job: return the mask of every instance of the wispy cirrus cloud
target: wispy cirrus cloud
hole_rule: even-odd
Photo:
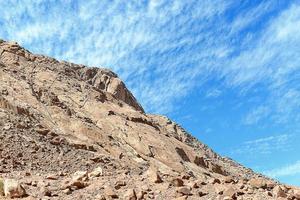
[[[215,98],[219,97],[222,93],[222,91],[218,89],[213,89],[211,90],[206,93],[206,97],[209,98]]]
[[[27,0],[22,3],[13,1],[0,3],[1,9],[0,24],[4,27],[0,31],[1,37],[16,40],[35,52],[44,53],[65,60],[82,63],[89,65],[110,67],[120,75],[149,112],[169,113],[178,100],[188,95],[194,90],[211,78],[224,79],[227,87],[239,87],[244,92],[259,83],[268,85],[269,101],[274,101],[274,97],[286,94],[290,88],[289,81],[295,77],[295,71],[299,71],[299,47],[300,39],[296,28],[299,23],[299,4],[288,6],[281,10],[270,1],[265,1],[246,9],[235,1],[192,1],[186,2],[181,0],[171,1],[158,1],[154,0],[142,2],[104,1],[37,1]],[[256,113],[263,107],[269,108],[265,105],[259,105],[249,112]],[[254,24],[260,24],[259,29],[253,28]],[[237,13],[232,16],[227,15],[231,11]],[[277,14],[271,14],[277,9]],[[265,117],[272,113],[266,113]],[[272,102],[272,106],[277,104]]]
[[[261,120],[263,118],[267,117],[270,113],[271,112],[269,107],[265,106],[259,106],[255,109],[254,109],[249,113],[247,115],[243,120],[244,123],[248,125],[254,124]]]
[[[275,2],[271,0],[260,1],[208,0],[176,0],[172,1],[162,0],[129,1],[91,0],[23,0],[21,1],[0,1],[0,38],[16,41],[33,52],[45,54],[60,59],[92,66],[107,67],[118,73],[148,112],[167,114],[176,112],[187,101],[191,99],[196,103],[209,102],[209,106],[205,105],[197,110],[196,105],[186,107],[188,118],[197,126],[209,114],[211,125],[205,128],[212,136],[218,131],[234,132],[236,127],[243,129],[243,125],[253,128],[254,140],[243,142],[232,155],[269,155],[273,152],[283,152],[290,147],[290,141],[296,138],[292,134],[270,134],[262,137],[254,131],[262,123],[266,123],[276,131],[276,124],[282,127],[295,126],[300,123],[300,35],[298,29],[300,25],[300,2],[289,0]],[[227,109],[234,106],[237,110]],[[205,117],[198,114],[204,113]],[[234,121],[235,115],[238,119]]]
[[[295,175],[300,174],[300,161],[296,161],[296,162],[282,167],[273,169],[268,171],[266,171],[263,173],[269,176],[274,178],[278,178],[287,176],[291,176]]]
[[[229,62],[229,68],[225,70],[228,83],[232,85],[238,85],[242,87],[242,91],[246,92],[254,86],[260,87],[264,87],[264,95],[267,97],[248,112],[244,122],[247,124],[255,124],[266,118],[270,118],[276,123],[299,122],[299,115],[300,107],[299,103],[300,82],[298,81],[300,76],[300,58],[297,53],[300,52],[300,37],[295,28],[300,24],[300,8],[299,3],[291,6],[274,19],[270,21],[259,39],[254,43],[252,39],[250,44],[248,44],[248,49],[243,51]]]
[[[119,73],[149,111],[164,112],[170,111],[173,100],[186,95],[193,87],[196,77],[205,72],[208,67],[209,57],[213,57],[220,48],[214,44],[218,41],[213,36],[215,31],[221,24],[218,20],[230,4],[223,1],[192,1],[188,3],[181,1],[148,1],[144,2],[102,1],[50,1],[38,2],[27,0],[26,6],[11,2],[10,5],[0,5],[6,8],[2,22],[3,23],[12,25],[1,33],[7,38],[16,40],[29,47],[33,47],[33,51],[42,52],[60,58],[89,65],[110,67]],[[44,9],[47,9],[47,15],[42,14]],[[14,15],[10,15],[15,9],[17,10]],[[202,51],[205,47],[206,51]]]
[[[256,139],[244,142],[233,150],[231,153],[236,154],[258,155],[259,156],[265,154],[265,155],[270,154],[276,152],[284,152],[289,151],[291,147],[290,142],[293,137],[293,135],[289,134],[279,134],[281,135],[270,136]]]

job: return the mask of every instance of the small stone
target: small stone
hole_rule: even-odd
[[[36,129],[35,131],[39,134],[44,135],[44,136],[48,134],[50,131],[49,129]]]
[[[51,191],[49,189],[45,188],[44,188],[42,192],[44,196],[46,196],[51,197],[52,195]]]
[[[126,182],[124,181],[117,181],[115,184],[115,189],[117,189],[117,190],[124,186],[126,186]]]
[[[229,189],[224,190],[223,195],[226,196],[230,197],[231,198],[236,198],[236,190],[232,187],[227,188]]]
[[[210,183],[215,184],[221,184],[221,183],[220,179],[216,178],[214,178],[210,180]]]
[[[176,178],[172,180],[171,184],[176,187],[182,187],[184,184],[183,180],[179,178]]]
[[[198,193],[199,197],[202,197],[207,195],[208,193],[200,191]]]
[[[37,181],[32,181],[31,184],[32,186],[36,187],[37,185]]]
[[[88,177],[88,172],[86,171],[77,171],[77,173],[76,171],[72,177],[72,180],[75,181],[86,181]]]
[[[75,189],[81,189],[87,186],[87,183],[86,183],[82,181],[74,181],[70,183],[70,185],[72,188],[75,187]]]
[[[58,177],[55,175],[48,175],[46,178],[46,179],[51,180],[58,180]]]
[[[269,189],[273,189],[276,185],[276,183],[272,181],[267,181],[266,183],[266,187]]]
[[[184,174],[182,177],[182,179],[188,180],[192,177],[188,174]]]
[[[25,176],[31,176],[31,173],[29,172],[25,172]]]
[[[98,167],[94,169],[89,175],[89,177],[98,177],[103,175],[103,171],[101,167]]]
[[[118,198],[118,196],[114,189],[110,186],[106,186],[104,189],[105,196],[113,198]]]
[[[12,125],[8,123],[9,124],[5,124],[3,128],[3,130],[10,130],[12,127]]]
[[[179,193],[183,195],[190,195],[191,193],[191,192],[190,188],[184,187],[180,187],[182,188],[177,189],[177,193]]]
[[[234,183],[234,181],[232,177],[228,176],[227,175],[224,179],[224,183]]]
[[[72,193],[72,192],[68,187],[66,190],[65,188],[62,192],[65,194],[67,194],[67,195]]]
[[[271,197],[274,195],[269,191],[267,191],[267,195]]]
[[[199,184],[196,180],[196,182],[191,182],[186,185],[190,186],[192,188],[199,188]]]

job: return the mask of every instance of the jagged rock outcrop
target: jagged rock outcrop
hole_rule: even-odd
[[[284,185],[254,172],[227,158],[221,157],[208,147],[193,137],[177,124],[166,117],[157,115],[146,114],[141,106],[116,74],[107,69],[88,67],[60,61],[44,56],[32,54],[15,43],[0,41],[0,163],[0,176],[5,180],[16,180],[24,190],[23,198],[36,199],[42,198],[65,199],[222,199],[269,199],[280,198],[299,199],[299,189]],[[0,181],[0,195],[4,195],[1,188],[5,188],[5,181]],[[263,186],[257,184],[263,179]]]

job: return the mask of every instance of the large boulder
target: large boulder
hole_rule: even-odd
[[[254,188],[258,188],[256,189],[262,188],[266,188],[266,181],[264,179],[260,178],[253,178],[249,180],[249,184]]]

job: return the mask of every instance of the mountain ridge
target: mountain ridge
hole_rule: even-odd
[[[21,197],[37,199],[42,197],[62,199],[109,199],[113,198],[126,199],[267,199],[281,198],[299,199],[299,190],[294,187],[285,185],[263,176],[227,158],[220,156],[207,146],[185,131],[181,126],[164,116],[147,114],[132,94],[114,72],[103,68],[93,68],[57,60],[46,56],[33,54],[16,43],[0,40],[0,76],[1,80],[0,93],[0,126],[2,142],[0,146],[1,154],[1,163],[0,174],[3,178],[3,192],[7,197],[15,195],[6,188],[7,180],[15,181],[16,197]]]

